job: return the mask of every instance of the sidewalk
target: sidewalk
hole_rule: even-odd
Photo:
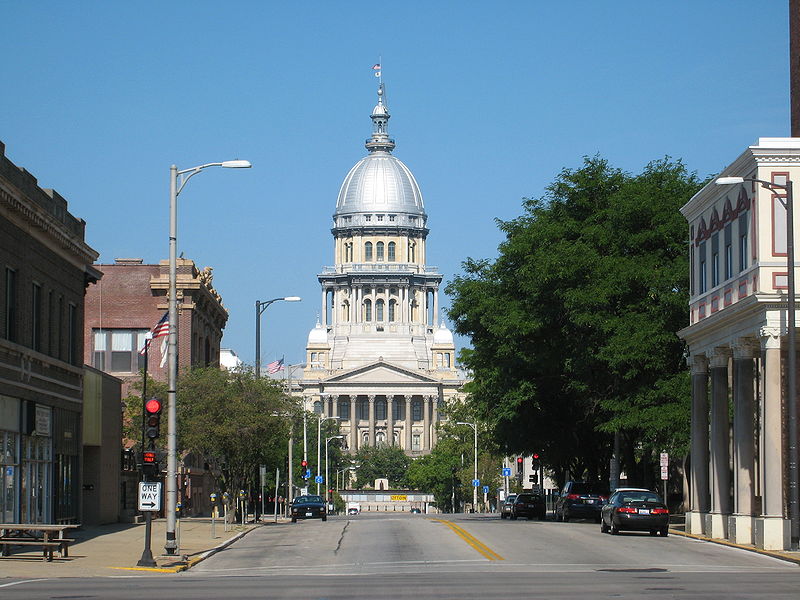
[[[275,525],[272,520],[264,524],[229,525],[227,533],[220,519],[216,520],[213,538],[211,518],[182,518],[176,531],[180,550],[174,555],[163,555],[166,535],[166,519],[157,519],[152,523],[151,551],[157,564],[155,568],[137,567],[144,548],[145,525],[121,523],[83,528],[69,533],[76,541],[69,546],[69,557],[61,558],[56,553],[52,562],[43,561],[41,548],[23,552],[23,547],[14,548],[12,556],[0,558],[0,582],[5,578],[81,577],[146,575],[150,576],[181,571],[200,561],[208,555],[226,546],[256,527]]]

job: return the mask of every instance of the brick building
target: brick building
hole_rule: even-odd
[[[95,266],[103,273],[103,280],[86,294],[86,320],[84,332],[85,361],[88,365],[119,377],[128,383],[139,375],[140,364],[139,350],[143,347],[145,335],[168,311],[168,261],[164,260],[157,264],[143,264],[143,259],[116,259],[115,264],[99,264]],[[219,365],[221,334],[228,317],[220,296],[213,288],[211,267],[199,271],[192,260],[177,259],[178,335],[178,367]],[[157,380],[167,380],[166,341],[166,336],[155,341],[149,350],[148,373]]]
[[[84,292],[102,276],[92,265],[98,255],[84,240],[85,222],[69,213],[66,200],[53,190],[40,188],[35,177],[5,157],[5,146],[0,142],[0,306],[0,449],[0,522],[76,522],[81,518],[82,446],[81,422],[83,407],[83,352]]]

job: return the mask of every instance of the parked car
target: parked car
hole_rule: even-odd
[[[421,509],[415,507],[410,509],[410,513],[415,514],[421,514]]]
[[[556,521],[568,521],[573,518],[590,518],[600,523],[600,510],[609,497],[608,493],[600,484],[578,481],[567,481],[556,501],[554,512]]]
[[[511,511],[513,503],[516,498],[516,494],[509,494],[506,498],[501,506],[500,514],[502,519],[506,519],[511,515]]]
[[[352,507],[347,509],[347,514],[350,515],[355,515],[359,514],[359,509],[354,507]]]
[[[624,530],[648,531],[653,537],[659,533],[664,537],[668,536],[669,519],[669,512],[666,505],[658,494],[642,488],[620,488],[613,493],[608,502],[602,507],[601,518],[601,532],[615,535]]]
[[[546,504],[543,496],[535,493],[520,493],[516,498],[512,504],[510,517],[513,521],[520,517],[527,517],[529,520],[535,517],[540,520],[544,520],[546,516]]]
[[[291,506],[291,520],[294,524],[298,519],[319,518],[326,522],[327,518],[327,513],[325,503],[321,496],[311,495],[302,495],[294,499]]]

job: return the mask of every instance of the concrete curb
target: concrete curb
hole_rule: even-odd
[[[724,540],[688,533],[681,530],[669,529],[669,533],[701,541],[708,542],[744,550],[800,565],[800,554],[796,557],[782,552],[761,549],[754,546],[744,545],[731,542]]]
[[[215,547],[194,558],[190,559],[187,564],[175,568],[172,572],[182,572],[187,570],[209,557],[226,548],[249,533],[256,528],[252,527],[245,530]]]

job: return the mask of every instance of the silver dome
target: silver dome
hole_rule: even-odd
[[[339,192],[335,215],[359,213],[398,213],[425,216],[423,200],[419,186],[412,173],[404,163],[387,152],[374,152],[359,161],[350,171],[345,178]]]

